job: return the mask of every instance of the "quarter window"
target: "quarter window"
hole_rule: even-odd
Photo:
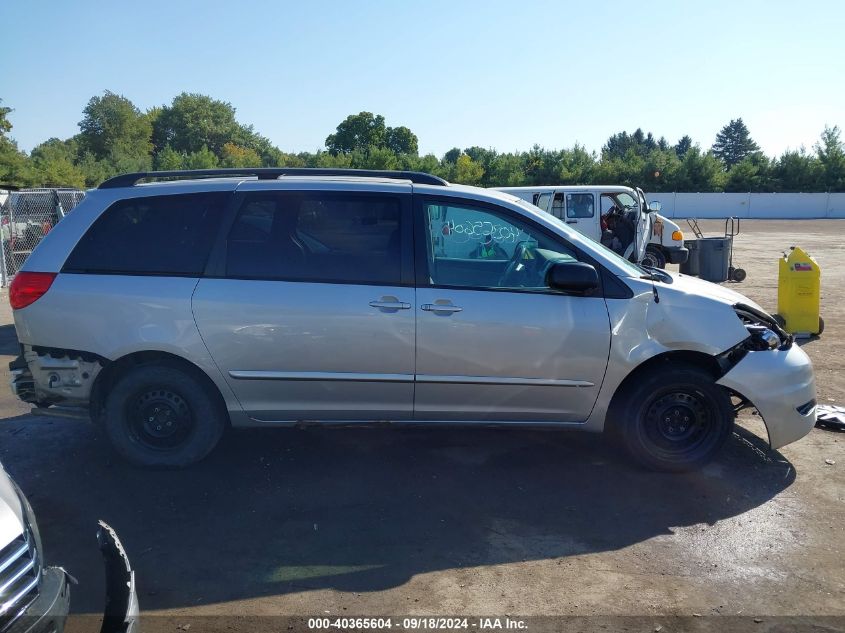
[[[145,274],[154,275],[199,276],[204,270],[218,228],[223,207],[231,193],[210,193],[139,197],[116,202],[104,211],[81,239],[68,258],[63,268],[64,272]]]
[[[227,276],[245,278],[394,285],[400,283],[401,253],[399,200],[391,197],[363,197],[340,194],[320,194],[306,195],[283,193],[247,195],[228,237],[226,270]]]
[[[474,206],[431,204],[427,203],[423,205],[425,223],[428,271],[431,285],[497,289],[547,289],[546,273],[552,262],[577,260],[575,253],[569,248],[528,223],[508,214]]]

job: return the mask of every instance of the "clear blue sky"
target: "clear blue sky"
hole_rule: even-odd
[[[419,137],[421,152],[440,155],[453,146],[479,145],[505,151],[528,149],[535,142],[549,148],[570,147],[577,141],[597,151],[611,133],[641,127],[674,142],[685,133],[707,148],[722,125],[741,115],[762,148],[770,155],[803,145],[811,148],[825,124],[845,126],[845,2],[716,0],[640,2],[561,2],[529,0],[463,2],[459,0],[259,2],[230,0],[117,2],[86,0],[2,0],[3,29],[0,38],[0,97],[12,112],[13,136],[26,151],[47,138],[75,135],[85,102],[107,89],[125,95],[142,109],[167,103],[181,91],[200,92],[233,103],[242,122],[249,123],[285,151],[316,150],[346,115],[366,110],[385,115],[388,125],[408,125]]]

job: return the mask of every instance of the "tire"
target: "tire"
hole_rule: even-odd
[[[226,411],[205,386],[189,373],[176,367],[163,365],[142,365],[131,370],[119,379],[105,399],[103,415],[105,431],[114,449],[128,461],[138,466],[158,468],[182,468],[197,462],[206,456],[217,444],[226,426]]]
[[[819,336],[823,333],[825,325],[823,317],[819,317],[819,326],[817,335]]]
[[[643,373],[623,392],[615,405],[612,422],[616,424],[623,444],[628,452],[636,461],[650,469],[667,472],[684,472],[699,469],[713,459],[733,430],[735,413],[728,393],[716,384],[712,375],[701,368],[689,364],[669,363]]]
[[[736,282],[741,282],[745,280],[747,276],[746,270],[739,268],[733,269],[732,279]]]
[[[656,268],[665,269],[667,260],[663,252],[658,248],[651,245],[647,245],[645,254],[644,255],[642,263]]]

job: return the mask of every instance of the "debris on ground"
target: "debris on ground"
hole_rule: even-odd
[[[832,405],[817,405],[816,409],[817,417],[816,426],[824,428],[840,430],[845,430],[845,407]]]

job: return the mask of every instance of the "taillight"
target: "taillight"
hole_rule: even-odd
[[[9,288],[9,301],[12,309],[20,309],[28,306],[35,302],[47,292],[56,276],[56,273],[35,272],[21,271],[15,275]]]

